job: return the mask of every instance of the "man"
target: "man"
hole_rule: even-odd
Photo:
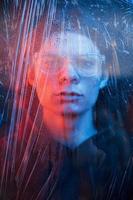
[[[125,196],[127,190],[122,193],[123,183],[121,184],[127,163],[128,155],[127,146],[128,142],[124,134],[118,130],[113,130],[114,125],[110,125],[111,128],[105,127],[100,130],[96,128],[95,120],[97,116],[94,109],[100,90],[105,87],[116,60],[117,60],[115,48],[111,41],[104,23],[97,17],[93,17],[95,14],[87,10],[92,7],[84,1],[78,4],[72,3],[63,5],[59,3],[56,10],[51,10],[50,15],[44,15],[37,27],[29,37],[28,49],[30,45],[30,54],[31,58],[28,70],[27,81],[30,91],[30,95],[28,88],[25,92],[25,99],[29,96],[28,102],[25,102],[22,112],[21,126],[17,127],[19,131],[15,135],[13,147],[11,151],[11,155],[17,154],[15,159],[11,160],[11,186],[9,181],[6,188],[11,188],[7,194],[9,199],[52,199],[59,200],[72,199],[70,200],[84,199],[88,200],[95,199],[126,199]],[[97,8],[92,10],[97,13]]]

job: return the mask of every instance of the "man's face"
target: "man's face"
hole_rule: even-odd
[[[83,35],[76,33],[67,32],[66,34],[60,33],[55,34],[43,44],[40,51],[34,55],[33,63],[36,81],[35,85],[38,98],[43,108],[51,111],[57,114],[80,114],[85,112],[91,109],[95,103],[98,95],[100,82],[101,72],[101,55],[98,49],[89,38]]]

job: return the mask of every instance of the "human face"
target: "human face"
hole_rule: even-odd
[[[40,52],[34,55],[33,62],[36,80],[36,90],[38,98],[43,108],[58,114],[80,114],[92,109],[97,99],[100,84],[100,80],[102,72],[101,61],[102,56],[99,50],[89,38],[85,36],[78,33],[68,32],[64,34],[60,33],[55,34],[42,45]]]

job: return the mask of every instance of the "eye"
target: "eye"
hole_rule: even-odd
[[[42,71],[47,73],[48,72],[50,71],[52,73],[56,73],[60,71],[63,67],[66,61],[64,57],[59,56],[55,55],[45,55],[40,53],[39,55],[39,53],[35,55],[34,58],[34,65],[40,66]]]
[[[42,59],[41,64],[42,62],[42,65],[46,68],[51,68],[53,63],[51,59],[44,59],[46,58]]]
[[[78,59],[77,63],[78,61],[78,66],[84,68],[90,68],[94,67],[96,63],[94,59],[83,59],[82,58]]]
[[[41,66],[45,72],[46,71],[55,72],[60,70],[62,68],[63,62],[61,58],[53,56],[52,57],[50,56],[46,57],[41,58]]]

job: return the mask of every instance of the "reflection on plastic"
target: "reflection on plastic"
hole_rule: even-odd
[[[89,1],[82,0],[60,1],[56,0],[48,1],[39,1],[35,0],[27,1],[20,0],[18,1],[2,1],[1,6],[0,25],[1,23],[0,39],[1,43],[0,52],[0,128],[1,135],[0,142],[0,200],[41,200],[45,199],[64,200],[69,199],[74,200],[83,199],[88,200],[119,199],[123,200],[132,199],[132,189],[133,185],[132,180],[133,173],[132,168],[132,128],[131,121],[128,117],[132,118],[132,44],[132,20],[133,6],[130,1]]]

